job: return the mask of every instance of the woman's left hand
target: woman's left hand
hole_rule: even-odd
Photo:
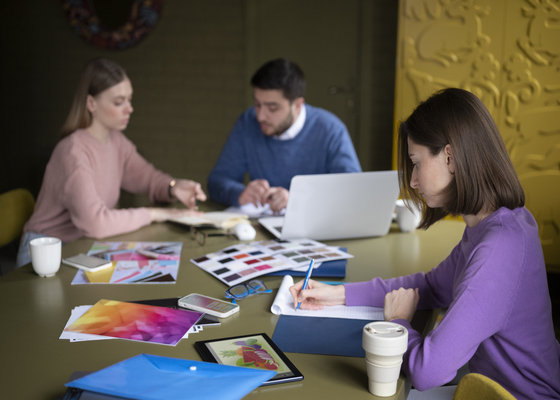
[[[195,209],[197,200],[205,201],[207,197],[204,192],[203,192],[199,183],[189,180],[183,179],[179,179],[176,183],[171,189],[172,196],[180,201],[187,207],[190,209]]]
[[[418,288],[414,289],[405,289],[401,287],[397,290],[394,290],[386,294],[384,302],[384,317],[386,321],[391,321],[397,319],[404,319],[410,322],[416,310],[417,305],[419,301],[419,297]]]

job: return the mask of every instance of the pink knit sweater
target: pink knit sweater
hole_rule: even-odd
[[[78,130],[58,143],[46,168],[45,174],[34,212],[24,228],[24,232],[35,232],[60,238],[63,242],[70,242],[83,236],[102,238],[132,231],[151,223],[149,211],[145,208],[114,209],[118,202],[121,188],[132,193],[147,193],[151,201],[171,201],[168,195],[168,186],[173,178],[157,170],[138,153],[135,146],[120,131],[112,131],[106,144],[101,143],[85,130]]]

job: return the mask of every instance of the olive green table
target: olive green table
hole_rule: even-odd
[[[99,285],[70,285],[77,270],[64,264],[53,278],[42,278],[36,275],[29,264],[0,278],[0,399],[55,399],[62,396],[65,390],[64,384],[74,371],[95,371],[141,353],[197,360],[201,360],[193,345],[195,341],[264,332],[272,338],[278,317],[269,311],[276,292],[251,297],[240,301],[240,312],[222,321],[221,326],[209,327],[180,341],[176,347],[122,340],[109,340],[72,343],[58,339],[74,307],[82,305],[92,305],[101,299],[128,301],[182,296],[196,292],[223,299],[226,285],[192,264],[189,260],[237,243],[233,237],[210,237],[203,248],[191,239],[187,228],[166,223],[152,225],[131,233],[110,238],[109,241],[180,241],[184,242],[177,284]],[[345,281],[352,282],[368,280],[376,276],[387,278],[423,271],[427,272],[445,258],[460,239],[464,228],[464,223],[453,221],[443,221],[427,230],[401,234],[395,225],[387,236],[375,238],[329,241],[329,245],[345,246],[355,258],[349,259]],[[259,388],[247,395],[246,399],[302,399],[331,398],[371,399],[376,398],[369,393],[365,361],[361,358],[286,353],[305,376],[303,381]],[[95,240],[83,238],[62,247],[63,258],[87,251]],[[435,313],[430,311],[418,312],[414,317],[413,326],[423,332],[433,324]],[[401,374],[396,395],[390,399],[406,399],[411,384]],[[270,289],[278,289],[283,277],[264,277],[263,280]],[[253,221],[257,234],[256,240],[272,238]]]

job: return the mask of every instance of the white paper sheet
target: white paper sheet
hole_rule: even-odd
[[[274,212],[270,210],[269,204],[255,206],[254,204],[250,203],[239,207],[232,206],[223,211],[230,213],[235,213],[248,215],[249,218],[258,218],[266,216],[283,216],[285,213],[285,208],[278,212]]]
[[[335,306],[327,306],[320,310],[315,311],[303,310],[295,310],[293,298],[288,290],[294,283],[292,275],[285,275],[271,308],[271,312],[277,315],[291,315],[313,317],[324,317],[341,318],[370,320],[384,320],[383,315],[383,308],[364,306],[357,306],[351,307],[343,305]]]

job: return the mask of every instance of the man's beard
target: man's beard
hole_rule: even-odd
[[[290,112],[286,119],[279,124],[277,129],[273,132],[272,136],[280,136],[286,131],[293,125],[294,119],[291,109]]]

